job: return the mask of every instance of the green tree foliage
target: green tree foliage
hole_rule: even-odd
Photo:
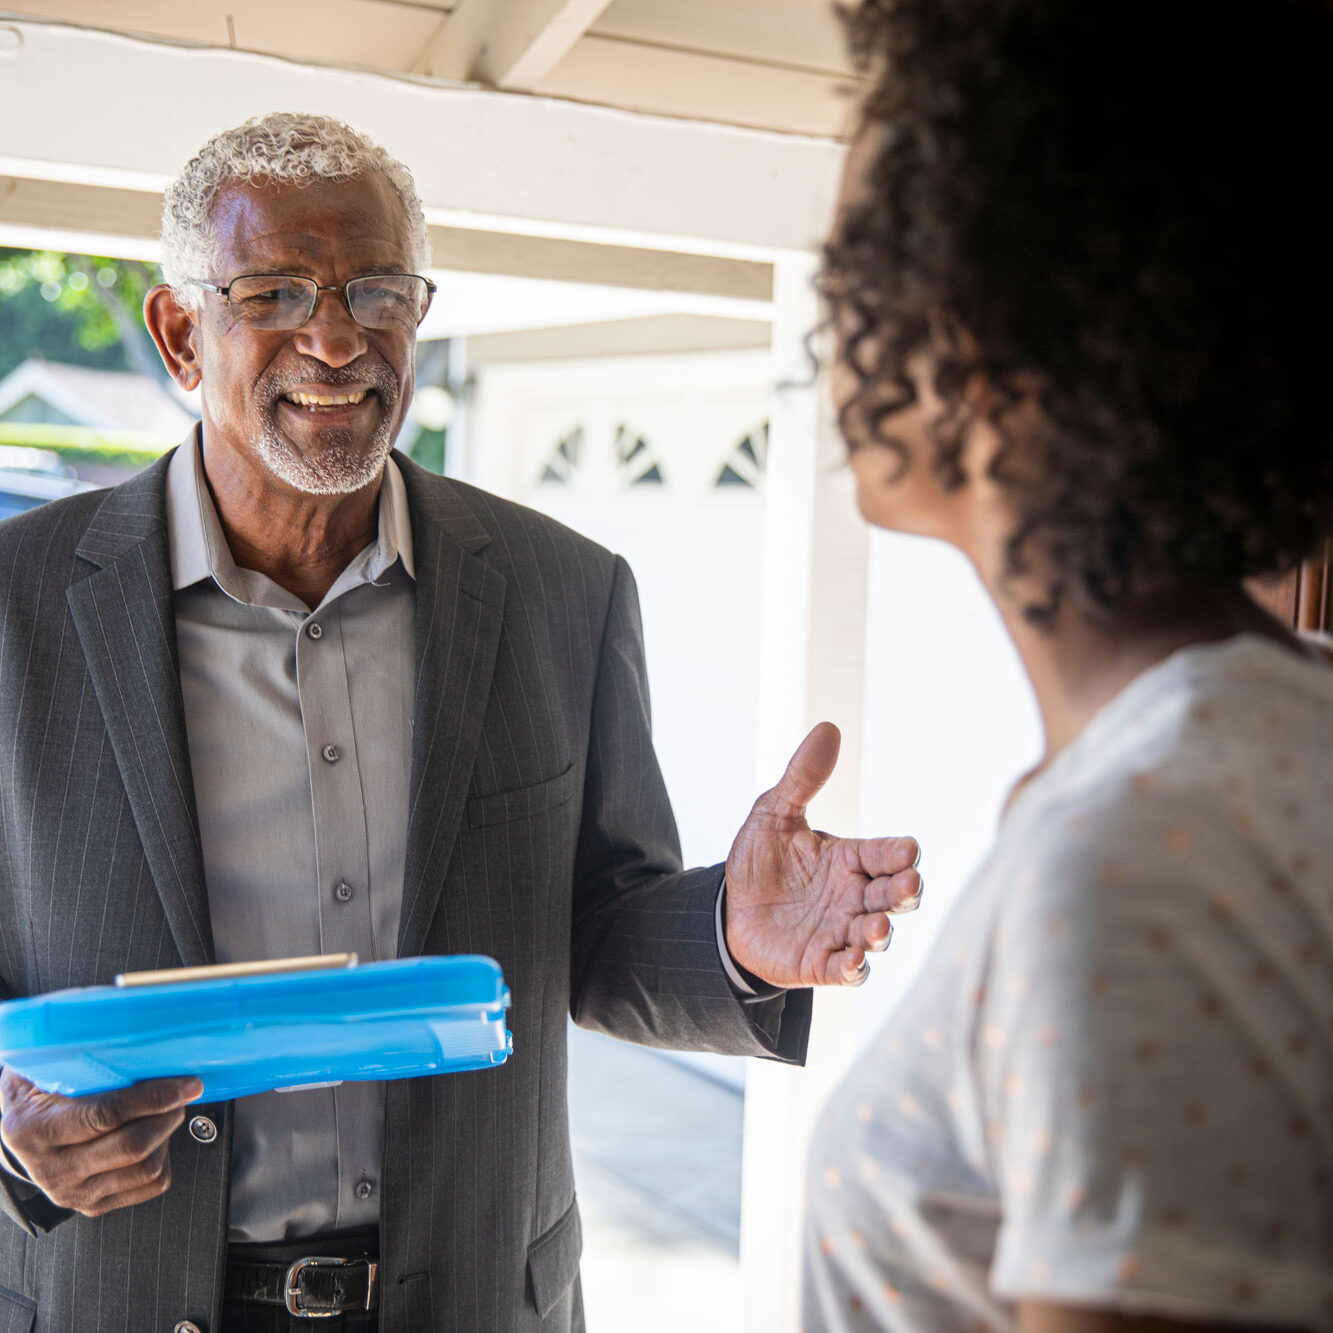
[[[142,302],[147,290],[161,279],[156,266],[137,261],[0,247],[0,377],[8,373],[28,356],[40,355],[52,360],[116,370],[132,370],[162,378],[164,373],[142,322]]]

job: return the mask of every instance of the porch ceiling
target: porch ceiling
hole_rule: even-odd
[[[308,63],[447,79],[662,114],[835,138],[846,130],[855,78],[848,64],[831,0],[515,0],[197,0],[189,5],[167,0],[29,0],[8,10],[16,17],[44,19],[159,39],[273,55]]]

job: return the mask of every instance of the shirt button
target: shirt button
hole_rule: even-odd
[[[307,633],[310,638],[317,640],[321,638],[323,633],[322,626],[318,623],[310,623],[307,628]]]
[[[347,881],[343,880],[338,882],[334,889],[334,894],[338,901],[345,903],[351,900],[353,896],[353,888]]]
[[[326,744],[322,749],[321,753],[324,760],[331,764],[338,762],[340,755],[339,748],[333,744]]]
[[[212,1143],[217,1137],[218,1131],[214,1122],[206,1116],[198,1115],[191,1119],[188,1126],[188,1131],[195,1140],[204,1144]]]
[[[354,1193],[359,1200],[364,1200],[369,1199],[374,1190],[374,1185],[370,1180],[363,1178],[355,1186]]]

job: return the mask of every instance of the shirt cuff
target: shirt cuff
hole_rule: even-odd
[[[734,990],[743,1002],[754,1003],[768,1000],[785,993],[785,988],[772,985],[744,969],[731,956],[725,940],[725,904],[726,882],[724,873],[715,902],[715,925],[717,946],[722,964],[728,979]]]

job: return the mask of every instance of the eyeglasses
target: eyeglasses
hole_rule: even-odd
[[[238,277],[225,287],[191,278],[191,284],[224,297],[235,320],[253,328],[264,330],[293,330],[301,327],[312,317],[320,291],[342,292],[344,303],[353,319],[366,328],[414,330],[423,320],[437,287],[432,281],[416,274],[390,273],[355,277],[343,285],[320,285],[313,279],[292,275],[255,274]]]

